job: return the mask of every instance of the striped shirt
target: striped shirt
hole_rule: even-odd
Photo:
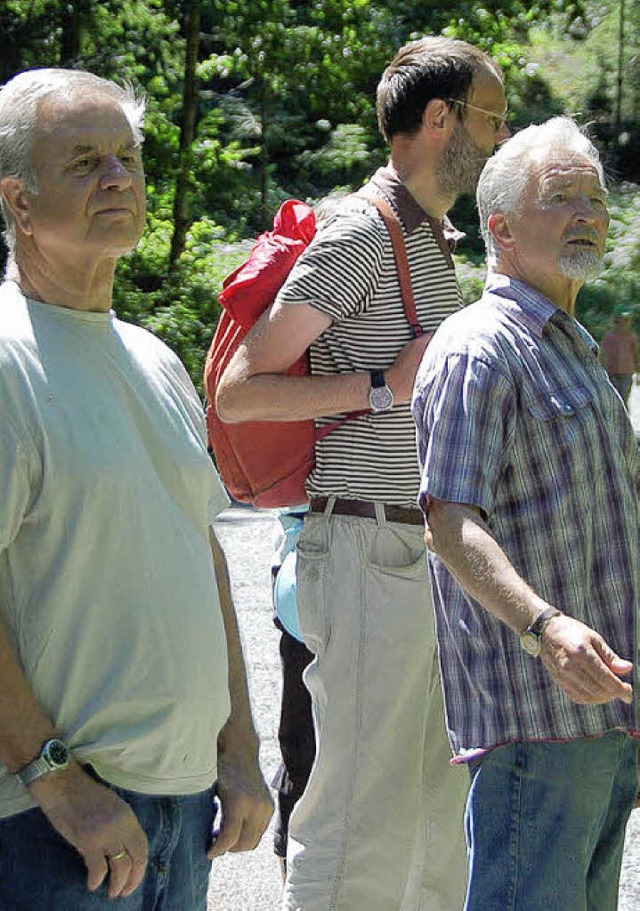
[[[288,306],[306,302],[329,316],[333,322],[310,347],[310,366],[312,375],[329,375],[389,368],[412,336],[403,309],[391,239],[377,210],[362,197],[348,196],[340,205],[337,213],[322,226],[311,244],[297,262],[277,299]],[[399,505],[414,505],[420,479],[415,454],[415,431],[408,402],[381,414],[368,413],[341,426],[316,445],[316,465],[306,485],[310,496],[331,495],[352,499],[381,501]],[[452,260],[441,223],[427,216],[391,169],[380,169],[367,186],[386,198],[401,220],[419,321],[425,331],[434,330],[444,318],[461,307],[461,300]],[[335,415],[317,421],[320,427],[337,419]]]
[[[640,586],[638,559],[638,489],[640,465],[633,431],[623,405],[597,361],[593,339],[574,319],[524,284],[500,275],[490,276],[482,299],[444,323],[429,347],[418,373],[412,406],[417,424],[421,476],[420,498],[475,505],[482,511],[490,530],[518,572],[543,599],[599,632],[619,656],[634,661],[636,699],[638,691],[638,658],[635,632]],[[637,730],[637,704],[577,705],[555,684],[540,661],[523,652],[516,634],[473,600],[458,585],[435,554],[429,554],[448,727],[453,750],[459,759],[470,758],[479,750],[514,741],[580,738],[616,729]]]

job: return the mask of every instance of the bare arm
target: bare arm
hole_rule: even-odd
[[[428,511],[428,527],[424,536],[427,546],[437,554],[462,587],[478,602],[518,634],[528,627],[548,604],[534,592],[518,574],[482,519],[476,507],[431,500]],[[543,631],[541,659],[554,680],[574,702],[597,704],[619,699],[629,703],[632,699],[632,686],[619,680],[619,676],[630,673],[633,664],[616,656],[599,634],[580,622],[562,614],[549,621]]]
[[[237,620],[233,604],[226,560],[214,530],[210,527],[209,534],[227,643],[231,713],[218,738],[218,790],[222,805],[223,818],[221,828],[215,833],[209,856],[213,858],[229,851],[239,852],[253,849],[258,843],[272,815],[273,803],[261,773],[258,761],[259,740],[253,725],[245,666]]]
[[[297,420],[369,408],[370,373],[357,372],[325,377],[292,377],[282,375],[331,324],[330,318],[312,306],[301,303],[281,306],[277,304],[265,314],[247,336],[227,367],[218,388],[216,404],[221,419],[230,423],[253,420]],[[431,336],[427,335],[408,343],[385,375],[397,403],[409,401],[418,364]]]
[[[67,769],[42,776],[29,786],[29,792],[54,827],[82,856],[88,871],[87,888],[95,891],[108,876],[109,897],[126,897],[135,890],[143,878],[147,861],[147,840],[132,811],[116,794],[87,775],[73,758]],[[10,773],[16,772],[36,757],[44,741],[59,736],[36,700],[8,642],[4,630],[0,625],[0,759]],[[128,852],[122,858],[112,858],[123,851]]]

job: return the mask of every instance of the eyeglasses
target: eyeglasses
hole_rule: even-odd
[[[458,99],[448,99],[448,103],[464,106],[484,114],[491,120],[492,126],[495,134],[498,134],[504,127],[509,116],[508,108],[503,114],[496,114],[496,113],[473,105],[465,101]]]

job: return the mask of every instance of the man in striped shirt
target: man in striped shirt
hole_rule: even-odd
[[[312,696],[318,751],[307,789],[293,813],[284,906],[288,911],[450,911],[461,907],[466,873],[461,819],[467,780],[449,767],[421,513],[415,507],[419,478],[409,400],[417,365],[432,331],[461,304],[443,218],[460,193],[474,189],[483,163],[505,136],[506,101],[500,72],[487,56],[463,42],[427,37],[402,49],[383,75],[378,91],[378,121],[391,149],[390,163],[373,176],[366,191],[385,199],[399,217],[409,261],[418,319],[427,334],[414,341],[405,316],[390,236],[375,207],[364,196],[349,197],[323,226],[297,263],[270,312],[246,339],[220,384],[217,405],[223,420],[292,420],[314,417],[320,426],[354,410],[364,412],[327,436],[316,448],[316,466],[306,485],[312,505],[298,545],[297,578],[300,627],[307,647],[317,656],[304,677]],[[281,373],[309,348],[311,377],[286,377]]]
[[[504,145],[484,169],[478,188],[478,206],[491,268],[482,300],[442,324],[418,371],[414,403],[422,475],[420,501],[426,513],[447,722],[456,761],[469,764],[472,782],[467,808],[470,867],[466,911],[510,908],[552,911],[615,911],[626,821],[637,793],[637,708],[635,692],[636,626],[640,586],[638,559],[638,452],[624,405],[607,380],[591,337],[573,316],[576,292],[601,266],[608,220],[602,167],[594,147],[570,119],[558,118],[524,131]]]

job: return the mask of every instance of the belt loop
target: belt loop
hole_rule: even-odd
[[[376,520],[378,525],[382,526],[386,525],[386,519],[385,504],[375,501],[373,505],[374,505]]]
[[[327,502],[324,511],[324,515],[328,520],[331,516],[336,502],[336,496],[332,495],[327,498]]]

